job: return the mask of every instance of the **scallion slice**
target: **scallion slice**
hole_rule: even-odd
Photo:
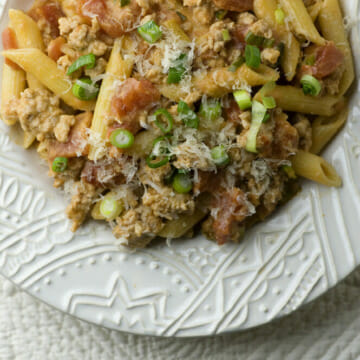
[[[146,162],[149,168],[155,169],[161,167],[165,165],[169,162],[169,158],[168,157],[164,157],[159,160],[156,156],[152,155],[150,155],[146,158]]]
[[[247,66],[255,69],[259,68],[259,67],[261,63],[261,56],[260,49],[256,46],[250,45],[246,45],[245,52],[245,58],[246,64]]]
[[[208,120],[213,121],[219,118],[222,114],[222,109],[221,104],[219,100],[209,100],[205,101],[202,101],[199,111],[199,115],[204,118]]]
[[[160,108],[154,113],[155,119],[155,123],[160,130],[165,134],[167,134],[172,131],[173,127],[173,119],[171,115],[166,109],[162,108]],[[162,121],[162,117],[165,121],[166,125],[164,127],[164,121]]]
[[[225,166],[228,164],[229,164],[230,160],[229,156],[226,151],[224,146],[222,145],[221,145],[214,147],[211,151],[211,155],[213,160],[216,165],[220,167]]]
[[[52,166],[52,170],[56,173],[61,173],[65,171],[67,169],[68,165],[68,159],[65,157],[56,157],[53,161]]]
[[[304,75],[301,79],[300,83],[301,83],[303,90],[304,94],[306,95],[317,96],[320,94],[322,87],[320,82],[316,78],[311,75]]]
[[[77,80],[76,81],[72,88],[72,92],[74,96],[81,100],[85,100],[88,101],[92,100],[96,98],[99,92],[99,86],[95,83],[89,78],[85,77]]]
[[[256,47],[261,47],[263,44],[265,40],[265,38],[261,36],[256,35],[250,31],[249,31],[246,36],[245,38],[246,44],[251,45],[258,46]]]
[[[226,42],[231,40],[231,37],[228,29],[224,29],[223,31],[222,29],[222,36],[224,41]]]
[[[94,54],[90,53],[91,54],[84,55],[79,57],[75,62],[71,64],[69,68],[68,67],[67,75],[70,75],[79,69],[85,66],[86,66],[87,69],[91,69],[95,67],[96,63],[96,58]]]
[[[134,135],[129,131],[125,129],[118,128],[113,131],[112,132],[110,136],[110,141],[112,145],[118,148],[122,149],[129,148],[133,145],[134,141]]]
[[[264,105],[257,101],[253,101],[252,108],[252,117],[250,129],[247,136],[246,150],[253,153],[257,153],[257,136],[261,126],[265,119],[267,112],[267,110]]]
[[[174,67],[170,67],[168,74],[167,83],[170,84],[179,83],[182,79],[186,72],[185,63],[187,59],[187,58],[186,54],[181,54],[179,58],[175,61]]]
[[[264,97],[263,95],[262,99],[263,105],[264,105],[266,109],[272,109],[276,108],[276,104],[277,105],[275,100],[274,97],[270,96],[268,97]]]
[[[215,12],[215,15],[216,19],[220,20],[225,19],[223,18],[227,15],[228,11],[226,10],[219,10]]]
[[[251,95],[245,90],[238,90],[233,93],[235,101],[236,101],[240,109],[240,110],[244,111],[250,108],[251,108],[252,104]]]
[[[123,7],[129,5],[131,0],[120,0],[120,6]]]
[[[123,207],[121,202],[113,197],[112,195],[105,195],[105,197],[101,200],[99,209],[102,216],[106,219],[110,221],[113,220],[119,216],[123,211]]]
[[[183,173],[179,173],[174,176],[174,177],[172,185],[174,190],[178,193],[183,194],[187,193],[191,191],[193,187],[192,181],[189,175],[190,174]]]
[[[232,63],[228,69],[228,71],[232,72],[236,72],[236,71],[239,67],[245,63],[245,59],[244,57],[240,57],[239,59]]]
[[[278,24],[283,25],[285,21],[285,15],[284,11],[280,8],[279,7],[276,11],[275,9],[275,19]]]
[[[178,107],[177,109],[181,119],[184,123],[186,127],[193,128],[197,129],[199,125],[199,119],[195,112],[190,108],[188,104],[183,101],[178,102]]]
[[[290,179],[296,179],[297,177],[295,171],[292,166],[284,165],[283,164],[282,169],[287,175]]]
[[[162,36],[162,31],[161,31],[159,26],[152,20],[150,20],[138,28],[138,32],[143,39],[149,43],[154,43],[158,41]]]

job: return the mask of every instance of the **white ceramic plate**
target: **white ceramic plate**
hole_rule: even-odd
[[[303,190],[296,198],[267,221],[251,230],[240,245],[228,245],[221,247],[200,237],[194,240],[175,241],[169,246],[163,243],[135,253],[125,252],[114,247],[112,233],[103,225],[90,223],[74,235],[69,230],[69,223],[63,213],[68,200],[61,192],[53,188],[45,167],[40,165],[36,154],[25,151],[11,142],[7,126],[0,126],[0,272],[23,289],[43,301],[63,311],[93,323],[132,333],[182,337],[218,334],[256,326],[293,311],[303,304],[312,300],[338,282],[360,264],[360,239],[359,235],[360,209],[360,110],[359,106],[360,92],[357,88],[351,102],[351,113],[347,126],[327,150],[325,155],[343,177],[344,185],[341,189],[331,189],[304,182]],[[351,35],[356,59],[360,58],[359,26],[354,16],[360,14],[357,0],[343,0],[344,8],[350,19],[355,19]],[[7,24],[6,10],[10,7],[21,8],[28,7],[33,1],[1,0],[1,31]]]

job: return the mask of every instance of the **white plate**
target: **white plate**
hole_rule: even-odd
[[[351,272],[360,262],[360,225],[360,143],[359,106],[360,90],[352,96],[351,113],[347,126],[327,150],[325,155],[343,177],[344,185],[341,189],[331,189],[304,182],[303,190],[296,198],[267,221],[248,232],[244,242],[239,245],[230,244],[220,247],[200,237],[194,240],[175,241],[169,246],[163,243],[135,253],[124,252],[114,247],[112,233],[103,225],[90,223],[74,235],[69,230],[69,223],[63,212],[68,201],[61,192],[53,189],[45,167],[40,165],[36,154],[25,151],[10,141],[7,126],[1,125],[0,131],[0,272],[20,287],[41,300],[63,311],[93,323],[132,333],[166,336],[199,336],[223,333],[252,327],[289,313],[323,293]],[[359,11],[358,0],[342,1],[351,20]],[[359,23],[352,30],[355,58],[359,60]],[[33,1],[9,0],[11,7],[24,8]],[[8,24],[5,10],[0,26],[1,30]],[[5,0],[0,0],[2,11],[10,7]]]

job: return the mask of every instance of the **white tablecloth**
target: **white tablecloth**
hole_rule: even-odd
[[[287,317],[256,329],[241,333],[202,339],[166,339],[128,335],[100,328],[83,322],[61,313],[39,302],[28,295],[18,290],[6,280],[0,277],[0,360],[51,360],[55,359],[76,360],[90,359],[99,360],[106,359],[137,360],[157,359],[176,360],[211,360],[215,359],[258,360],[328,359],[345,360],[360,359],[360,269],[321,298]]]

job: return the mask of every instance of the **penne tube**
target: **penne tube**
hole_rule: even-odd
[[[297,112],[307,114],[326,116],[331,116],[335,114],[336,110],[336,105],[343,100],[337,97],[329,96],[316,97],[305,95],[302,89],[291,86],[281,86],[277,85],[266,94],[274,97],[278,107],[286,111]],[[255,100],[261,101],[261,95],[259,91],[255,96]]]
[[[4,63],[3,67],[2,80],[1,106],[1,117],[4,122],[8,125],[13,125],[17,122],[17,117],[14,117],[7,113],[7,107],[10,100],[14,98],[19,98],[26,85],[26,79],[24,71],[20,69],[16,69],[9,65]]]
[[[61,98],[64,102],[75,109],[89,111],[93,109],[96,101],[83,101],[76,98],[72,93],[72,82],[69,80],[64,72],[58,68],[56,62],[51,59],[40,50],[38,49],[28,48],[30,49],[20,49],[3,51],[2,55],[7,58],[13,61],[27,72],[33,75],[46,87]]]
[[[169,31],[179,39],[186,42],[190,42],[190,40],[188,36],[183,30],[179,24],[178,22],[173,19],[172,19],[165,21],[163,24]]]
[[[335,170],[332,165],[331,165],[321,157],[311,153],[299,150],[295,156],[291,160],[293,168],[298,175],[326,186],[335,187],[339,187],[342,185],[342,181],[340,177]]]
[[[138,134],[135,137],[134,143],[130,148],[126,149],[124,149],[124,153],[125,153],[131,156],[143,158],[149,155],[151,152],[153,148],[153,144],[154,140],[160,135],[153,129],[149,129],[151,130],[146,130],[142,131]]]
[[[231,72],[226,68],[222,68],[216,69],[204,74],[194,77],[194,87],[209,96],[216,97],[221,97],[235,90],[250,86],[260,86],[272,81],[277,81],[279,78],[279,73],[275,70],[267,66],[262,65],[256,70],[250,68],[244,64],[235,72]]]
[[[101,138],[105,139],[107,128],[107,120],[109,113],[113,94],[115,90],[114,83],[115,80],[119,80],[123,81],[131,75],[134,63],[134,59],[131,55],[124,59],[121,53],[122,47],[131,47],[131,42],[129,37],[125,37],[116,40],[106,69],[106,77],[102,83],[96,105],[93,119],[91,129],[94,132],[100,134]],[[95,160],[96,148],[92,147],[91,146],[88,159]]]
[[[284,53],[281,60],[281,65],[285,74],[286,80],[291,81],[295,77],[298,63],[300,58],[301,52],[301,48],[299,43],[296,39],[294,35],[287,29],[285,25],[277,24],[275,16],[275,12],[278,7],[276,0],[254,0],[254,11],[257,17],[265,20],[275,29],[276,33],[281,41],[285,44]]]
[[[303,0],[278,0],[281,6],[290,20],[291,27],[296,34],[318,45],[325,45],[325,39],[320,35],[311,18],[304,4]]]
[[[319,154],[326,146],[336,135],[344,125],[348,117],[349,112],[347,107],[338,114],[331,118],[323,117],[319,117],[313,122],[312,127],[312,146],[310,152],[315,154]]]
[[[340,6],[338,0],[324,0],[318,18],[319,26],[324,37],[328,40],[333,41],[338,48],[342,51],[345,56],[345,71],[340,86],[339,94],[344,95],[350,87],[355,78],[354,62],[353,61],[352,53],[345,28],[344,29],[343,18]]]
[[[17,40],[19,48],[36,48],[44,51],[44,45],[41,33],[35,21],[26,14],[20,10],[10,9],[9,14],[11,25],[16,35]],[[26,76],[29,87],[33,89],[40,88],[44,88],[43,84],[33,75],[27,72]]]

